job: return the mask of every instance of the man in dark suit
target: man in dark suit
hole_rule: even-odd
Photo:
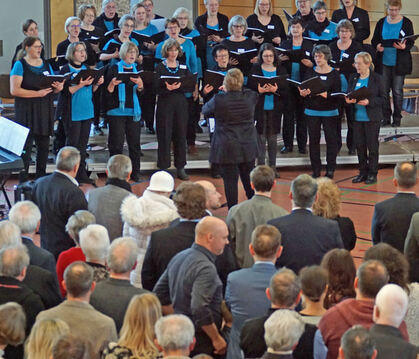
[[[9,220],[20,228],[22,235],[22,243],[27,247],[30,259],[30,264],[35,265],[49,271],[56,277],[56,263],[53,255],[48,251],[39,247],[33,243],[33,239],[39,228],[41,217],[41,213],[38,207],[32,201],[20,201],[13,205],[9,213]]]
[[[408,296],[404,290],[399,286],[394,284],[388,284],[381,288],[376,297],[375,302],[373,317],[375,323],[370,329],[370,333],[376,344],[376,348],[378,352],[377,359],[391,359],[395,358],[402,359],[416,359],[419,352],[419,348],[405,341],[399,329],[408,309]]]
[[[33,189],[33,199],[40,209],[42,215],[40,228],[41,238],[41,247],[50,251],[56,259],[61,252],[74,246],[74,242],[69,236],[65,230],[65,226],[70,216],[76,211],[82,209],[87,210],[87,202],[82,191],[78,188],[78,183],[75,179],[80,163],[80,153],[75,147],[64,147],[58,152],[56,163],[56,170],[51,174],[37,180]]]
[[[401,162],[395,166],[394,173],[393,183],[397,189],[397,194],[392,198],[376,204],[372,221],[372,227],[371,231],[373,244],[384,242],[389,244],[401,251],[403,254],[405,240],[410,224],[411,218],[414,213],[419,211],[419,200],[416,195],[414,189],[417,182],[417,170],[416,165],[410,162]]]
[[[188,182],[184,182],[177,187],[175,195],[173,199],[181,218],[172,222],[169,227],[152,233],[151,238],[145,256],[141,274],[143,289],[152,290],[160,277],[162,275],[171,259],[178,253],[185,249],[190,248],[195,239],[195,228],[198,221],[202,218],[208,215],[206,207],[207,200],[204,188],[199,184]],[[217,270],[225,286],[228,273],[235,269],[234,257],[231,252],[231,248],[226,246],[223,254],[217,257],[216,264]]]
[[[265,293],[271,302],[271,306],[266,315],[260,317],[247,320],[242,327],[240,338],[240,346],[244,353],[245,358],[259,358],[264,354],[267,348],[264,338],[265,333],[265,329],[264,325],[266,321],[275,311],[285,309],[294,310],[295,306],[300,302],[301,294],[300,286],[296,274],[288,268],[281,268],[271,279],[270,286]],[[305,330],[293,352],[294,359],[300,359],[313,358],[313,344],[316,327],[310,324],[305,324]]]
[[[291,187],[290,198],[292,202],[292,212],[288,215],[271,220],[267,223],[279,228],[282,238],[283,253],[277,262],[277,267],[286,267],[293,270],[297,274],[303,266],[319,265],[325,253],[334,248],[343,248],[339,227],[336,221],[313,215],[311,208],[316,198],[317,192],[317,183],[312,177],[306,174],[302,174],[293,180]]]
[[[228,275],[225,299],[226,303],[232,314],[233,320],[227,351],[227,359],[235,359],[241,357],[240,348],[240,332],[244,322],[248,319],[264,315],[269,308],[271,303],[265,294],[266,289],[269,285],[271,278],[276,271],[275,262],[280,255],[282,250],[281,243],[281,235],[276,228],[270,225],[259,225],[253,230],[249,247],[249,251],[254,261],[253,267],[245,268],[233,272]]]
[[[130,273],[136,262],[138,249],[136,242],[131,237],[122,237],[114,240],[110,246],[107,261],[107,265],[110,270],[110,277],[97,283],[94,291],[91,296],[90,303],[95,309],[108,316],[114,319],[116,327],[118,333],[122,326],[126,310],[133,296],[143,294],[149,292],[141,288],[134,287],[130,282]]]

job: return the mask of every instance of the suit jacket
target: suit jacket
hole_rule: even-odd
[[[74,242],[65,231],[65,226],[70,216],[74,214],[77,210],[87,210],[87,202],[82,191],[63,174],[58,172],[55,172],[47,176],[38,179],[35,184],[33,190],[33,200],[39,207],[42,215],[40,228],[42,248],[49,250],[56,259],[61,252],[74,246]]]
[[[41,248],[34,244],[31,238],[22,237],[22,242],[26,247],[28,251],[30,259],[30,264],[35,265],[44,269],[50,272],[55,278],[57,277],[56,270],[56,262],[53,255],[48,251],[42,248]]]
[[[378,354],[377,355],[377,359],[391,359],[395,358],[402,359],[416,359],[419,352],[419,348],[414,345],[409,343],[405,341],[399,329],[391,326],[375,324],[371,327],[369,332],[375,341]]]
[[[266,353],[259,359],[292,359],[295,357],[291,354],[277,354],[268,352],[264,352]]]
[[[376,204],[372,221],[372,229],[371,229],[373,244],[377,244],[381,242],[387,243],[398,249],[402,252],[404,251],[404,245],[406,237],[410,224],[411,218],[414,213],[419,211],[419,198],[413,193],[401,193],[399,192],[392,198]]]
[[[409,262],[410,266],[410,282],[419,282],[419,213],[415,213],[412,217],[406,239],[404,247],[404,253]]]
[[[168,228],[162,229],[152,233],[151,238],[145,256],[141,274],[143,289],[152,290],[160,277],[162,275],[171,259],[178,253],[190,247],[194,243],[195,233],[196,221],[182,221],[178,219],[170,224]],[[217,271],[225,287],[228,274],[237,268],[231,248],[227,245],[224,250],[223,254],[217,257],[216,262]]]
[[[115,325],[113,319],[101,313],[93,308],[90,304],[83,302],[66,300],[59,305],[51,309],[39,313],[36,319],[39,321],[45,319],[60,319],[64,321],[69,325],[71,333],[86,342],[88,354],[90,359],[99,359],[104,348],[108,342],[117,340],[117,335]]]
[[[227,305],[232,313],[233,323],[231,330],[227,353],[227,358],[234,359],[240,357],[240,348],[239,344],[240,338],[240,331],[244,323],[248,319],[265,315],[271,304],[265,293],[267,287],[269,287],[270,280],[276,271],[275,265],[270,262],[257,262],[251,267],[232,272],[228,275],[225,299]]]
[[[315,265],[319,265],[325,253],[334,248],[343,248],[343,245],[339,227],[336,221],[313,215],[312,212],[306,209],[297,209],[292,211],[289,215],[271,220],[268,223],[278,228],[282,236],[282,241],[283,251],[280,258],[277,261],[277,267],[287,267],[297,273],[305,266]]]
[[[265,332],[264,325],[265,322],[275,310],[281,310],[279,309],[270,308],[267,314],[261,317],[250,319],[245,322],[241,331],[240,340],[240,346],[244,353],[244,358],[259,358],[265,353],[267,349],[264,337]],[[296,359],[302,359],[313,358],[313,351],[314,337],[316,330],[316,326],[309,324],[305,324],[305,330],[293,352],[293,357]]]
[[[229,229],[229,234],[231,246],[236,256],[237,261],[240,267],[245,268],[253,266],[254,261],[249,251],[249,245],[251,241],[251,234],[257,225],[265,224],[268,220],[287,215],[288,213],[285,209],[273,203],[271,199],[265,196],[255,195],[250,199],[242,202],[234,206],[229,210],[226,221]]]

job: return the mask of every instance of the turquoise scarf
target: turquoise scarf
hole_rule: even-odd
[[[137,94],[137,86],[136,84],[133,88],[133,106],[134,116],[133,120],[136,122],[140,120],[141,118],[141,110]],[[126,98],[125,85],[126,84],[122,83],[118,85],[118,89],[119,107],[122,110],[126,109],[125,108],[125,100]],[[118,66],[118,72],[124,72],[124,67],[127,68],[132,68],[133,72],[137,72],[135,63],[131,64],[127,64],[122,60],[117,64]]]

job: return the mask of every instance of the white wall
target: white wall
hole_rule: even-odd
[[[44,19],[43,0],[0,0],[1,7],[0,16],[0,39],[3,40],[3,56],[0,56],[0,74],[9,73],[11,64],[11,61],[16,47],[24,38],[22,31],[22,24],[26,19],[31,18],[37,22],[39,27],[39,35],[43,41],[44,37]]]

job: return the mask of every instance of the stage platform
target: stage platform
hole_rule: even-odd
[[[397,128],[389,126],[382,127],[380,130],[380,155],[379,160],[380,164],[392,164],[401,161],[417,161],[419,158],[419,116],[415,115],[408,115],[402,118],[402,126]],[[104,173],[109,155],[107,147],[107,136],[105,131],[105,135],[90,137],[87,164],[88,170],[94,173]],[[197,154],[193,155],[187,154],[187,162],[186,169],[209,169],[208,155],[210,146],[209,139],[206,126],[203,134],[198,134],[196,142]],[[141,157],[141,170],[156,170],[157,152],[157,141],[155,135],[141,134],[141,145],[144,156]],[[310,166],[309,154],[299,154],[297,150],[293,152],[285,154],[280,154],[279,151],[283,144],[281,134],[278,137],[278,150],[276,164],[278,167],[287,166]],[[337,158],[337,164],[358,164],[357,155],[348,155],[345,142]],[[322,159],[323,164],[326,160],[326,146],[322,137],[321,147]],[[342,123],[342,140],[345,141],[347,131],[346,124]],[[47,167],[47,173],[54,171],[55,165],[51,163]],[[35,173],[35,166],[30,166],[30,173]],[[125,144],[123,153],[127,154],[127,147]]]

